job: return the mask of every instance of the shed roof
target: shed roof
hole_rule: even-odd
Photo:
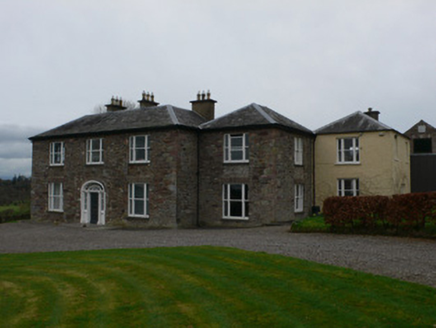
[[[245,127],[251,127],[272,125],[281,127],[308,134],[313,134],[312,131],[297,123],[278,113],[267,107],[253,103],[216,119],[204,123],[199,126],[203,130],[214,130],[234,128]]]
[[[117,132],[147,128],[161,128],[175,126],[181,126],[191,128],[196,128],[206,120],[193,111],[179,108],[169,105],[160,106],[112,112],[108,112],[100,114],[87,115],[55,128],[30,138],[31,140],[35,139],[46,138],[61,136],[82,135],[100,133]]]
[[[430,130],[425,132],[428,133],[434,133],[436,132],[436,128],[432,126],[432,125],[421,119],[419,122],[414,125],[404,133],[407,135],[410,135],[414,133],[418,128],[418,126],[424,125]]]
[[[332,134],[339,133],[360,132],[381,131],[394,130],[394,129],[365,114],[360,110],[345,117],[335,121],[320,128],[314,131],[317,134]]]

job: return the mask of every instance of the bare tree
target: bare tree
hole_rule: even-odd
[[[135,109],[139,107],[139,104],[136,102],[128,100],[123,100],[122,103],[125,108],[126,106],[126,110],[130,110]],[[105,105],[101,104],[96,104],[98,105],[95,105],[92,111],[92,113],[97,114],[99,114],[107,112],[107,109]]]
[[[104,113],[107,111],[105,106],[103,104],[99,104],[95,106],[94,107],[92,112],[95,114],[99,114]]]
[[[126,110],[130,110],[135,109],[139,107],[139,104],[137,102],[128,100],[123,100],[123,106],[126,107]]]

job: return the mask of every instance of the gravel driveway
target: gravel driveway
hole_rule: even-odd
[[[211,245],[234,247],[252,251],[261,251],[295,257],[312,261],[346,267],[366,272],[400,279],[436,287],[436,241],[419,239],[373,236],[336,235],[332,234],[303,234],[289,233],[289,226],[280,226],[240,229],[192,229],[170,230],[130,230],[112,229],[105,227],[91,227],[83,228],[78,224],[65,224],[57,225],[22,221],[17,223],[0,224],[0,253],[13,253],[82,250],[124,248],[136,248]]]

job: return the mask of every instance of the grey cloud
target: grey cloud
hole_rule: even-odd
[[[31,146],[30,142],[21,142],[12,141],[8,142],[4,142],[0,143],[0,158],[5,159],[16,159],[31,158]]]
[[[0,178],[5,179],[11,179],[14,175],[18,175],[31,176],[31,159],[29,158],[10,159],[6,159],[0,158]]]
[[[28,138],[39,133],[45,129],[8,124],[0,124],[0,178],[7,179],[11,178],[15,175],[21,174],[26,176],[30,176],[31,170],[31,143]]]
[[[5,124],[0,124],[0,144],[8,143],[13,142],[19,142],[23,143],[28,142],[29,144],[28,138],[33,136],[45,130],[40,128],[20,126],[21,125]]]

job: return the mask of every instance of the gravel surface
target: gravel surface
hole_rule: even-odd
[[[170,230],[138,230],[112,229],[108,227],[83,227],[79,224],[65,224],[57,225],[24,221],[16,223],[0,224],[0,253],[16,253],[102,249],[163,247],[209,245],[233,247],[253,251],[260,251],[285,255],[317,262],[350,268],[369,273],[386,276],[436,287],[436,241],[420,239],[373,236],[289,233],[289,226],[277,226],[241,229],[192,229]]]

